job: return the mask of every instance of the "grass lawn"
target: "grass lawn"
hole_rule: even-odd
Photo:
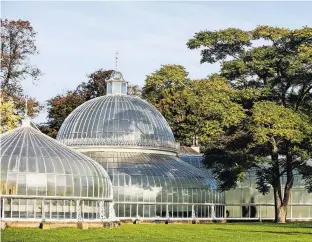
[[[312,242],[312,223],[290,223],[282,225],[278,225],[271,223],[238,223],[216,224],[196,224],[198,225],[186,224],[122,224],[120,228],[116,228],[111,230],[99,228],[86,230],[81,230],[73,228],[66,228],[46,230],[25,228],[8,228],[1,232],[1,241],[33,241],[56,241],[60,242],[65,241],[140,241],[148,242],[155,241],[185,241],[189,242],[206,241],[220,241],[224,242],[233,241],[249,241],[247,242],[256,241],[298,241],[302,242],[307,241]]]

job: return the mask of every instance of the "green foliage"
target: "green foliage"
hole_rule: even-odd
[[[203,46],[205,47],[201,53],[202,56],[201,63],[207,62],[209,63],[213,63],[217,61],[225,59],[229,55],[234,57],[244,52],[244,46],[251,46],[251,33],[247,31],[242,30],[233,28],[228,28],[228,29],[216,31],[203,31],[196,33],[193,39],[191,39],[187,42],[187,46],[191,49],[195,49],[199,48]]]
[[[284,28],[265,26],[259,26],[251,31],[228,29],[216,31],[205,31],[197,33],[187,44],[190,49],[201,48],[201,63],[210,63],[221,62],[221,76],[227,78],[235,90],[232,100],[244,108],[245,116],[240,123],[228,128],[217,136],[212,138],[206,150],[205,159],[206,168],[211,168],[220,182],[220,189],[224,190],[235,187],[235,183],[244,177],[244,173],[250,169],[254,169],[258,177],[257,185],[260,192],[267,193],[271,185],[274,190],[277,212],[281,207],[286,212],[293,181],[293,172],[300,172],[305,180],[307,188],[311,191],[311,184],[312,173],[304,172],[311,169],[306,160],[311,159],[312,111],[312,28],[308,27],[292,30]],[[280,180],[283,176],[287,177],[283,195]]]
[[[260,144],[265,144],[268,142],[272,142],[272,138],[277,143],[281,141],[287,141],[293,143],[299,143],[305,138],[312,132],[312,126],[306,121],[307,117],[300,116],[300,115],[292,110],[280,105],[276,105],[276,103],[268,101],[263,101],[255,104],[252,110],[253,115],[251,116],[252,121],[250,129],[254,137],[256,142]]]
[[[285,106],[290,106],[303,111],[311,111],[310,107],[306,110],[302,108],[306,100],[312,89],[312,28],[308,27],[304,27],[300,29],[291,30],[284,28],[265,26],[260,26],[251,31],[227,29],[218,31],[206,31],[195,34],[194,38],[190,39],[187,44],[190,49],[198,48],[202,48],[202,58],[201,62],[213,63],[221,61],[221,74],[232,82],[232,85],[241,89],[251,87],[261,88],[265,87],[270,89],[273,96]],[[261,46],[253,44],[255,40],[265,43]],[[296,98],[296,102],[292,101]]]
[[[224,134],[225,130],[238,124],[245,116],[242,107],[238,104],[232,101],[235,94],[234,90],[230,86],[228,82],[223,78],[217,75],[213,75],[206,79],[199,80],[195,80],[189,85],[192,91],[189,101],[192,111],[192,118],[197,122],[193,122],[190,126],[197,129],[197,133],[200,143],[208,143],[212,137],[218,136]]]
[[[1,123],[0,128],[0,133],[4,133],[5,132],[13,129],[17,127],[20,117],[19,117],[12,101],[6,100],[0,96],[0,119]]]
[[[197,143],[205,143],[210,142],[211,137],[222,134],[224,130],[234,125],[238,124],[241,119],[245,117],[242,107],[238,104],[232,101],[237,95],[236,91],[232,89],[227,80],[217,75],[213,75],[205,79],[197,80],[190,80],[184,67],[177,65],[163,65],[160,69],[147,77],[145,86],[143,88],[143,97],[155,106],[164,116],[170,125],[177,140],[181,143],[187,145],[191,145]]]
[[[142,97],[157,108],[164,116],[172,128],[173,132],[176,136],[177,140],[181,141],[185,140],[185,142],[192,142],[188,135],[188,126],[186,122],[191,111],[191,108],[188,104],[188,97],[190,94],[190,90],[187,88],[190,82],[188,75],[183,66],[177,65],[163,65],[161,68],[150,75],[146,77],[145,85],[142,90]]]

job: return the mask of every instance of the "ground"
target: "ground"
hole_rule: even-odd
[[[189,242],[206,241],[220,241],[224,242],[233,241],[245,241],[249,242],[256,241],[280,241],[298,241],[302,242],[307,241],[312,241],[312,223],[291,223],[280,225],[269,223],[238,223],[216,224],[167,224],[122,224],[121,227],[110,230],[102,228],[83,230],[72,228],[53,229],[49,230],[19,228],[8,228],[1,232],[1,241],[17,241],[21,242],[32,241],[32,242],[39,241],[126,241],[145,241],[149,242],[156,241],[185,241]]]

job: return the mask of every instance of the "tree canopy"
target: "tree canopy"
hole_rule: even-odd
[[[177,140],[184,145],[196,145],[210,142],[210,137],[219,135],[226,131],[230,126],[238,124],[245,115],[241,106],[233,101],[237,98],[236,92],[230,85],[226,79],[218,75],[212,75],[204,79],[196,80],[191,80],[188,75],[184,67],[179,65],[163,65],[160,69],[148,76],[142,93],[143,97],[155,106],[164,116],[170,125]]]
[[[300,173],[305,180],[307,189],[311,192],[311,185],[312,173],[306,173],[312,169],[306,162],[311,159],[312,113],[311,105],[312,99],[312,61],[311,57],[312,43],[312,29],[308,27],[292,30],[284,28],[265,26],[260,26],[250,31],[232,28],[216,31],[201,31],[186,43],[191,50],[201,48],[201,63],[220,63],[221,67],[220,75],[226,78],[237,93],[236,102],[241,104],[244,109],[245,116],[238,125],[229,129],[220,136],[210,137],[211,142],[205,153],[205,164],[207,168],[212,169],[219,181],[221,190],[227,190],[236,186],[236,182],[244,179],[246,172],[253,170],[257,175],[258,179],[257,183],[259,191],[266,194],[272,186],[275,200],[276,222],[285,222],[294,173]],[[286,184],[282,195],[281,178],[286,177]]]
[[[28,115],[33,117],[41,110],[39,103],[35,98],[26,96],[22,85],[24,81],[29,79],[35,82],[40,76],[42,71],[30,64],[30,57],[38,53],[35,42],[36,33],[30,23],[30,22],[22,20],[13,20],[1,19],[1,97],[3,105],[9,105],[11,108],[2,107],[2,113],[6,118],[2,119],[2,124],[6,127],[14,127],[10,124],[10,120],[20,119],[20,116],[24,114],[25,104],[26,97],[28,101]],[[8,110],[14,110],[14,114]]]

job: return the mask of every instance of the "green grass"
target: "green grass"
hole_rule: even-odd
[[[185,241],[189,242],[206,241],[223,241],[221,242],[236,241],[242,242],[261,241],[298,241],[302,242],[307,241],[312,242],[312,223],[291,223],[280,225],[269,223],[230,223],[226,224],[167,224],[122,224],[121,227],[110,230],[108,229],[100,228],[85,230],[81,230],[73,228],[66,228],[46,230],[25,228],[8,228],[1,232],[1,241],[54,241],[62,242],[63,241],[126,241],[130,242],[135,241],[142,241],[146,242],[157,241]]]

